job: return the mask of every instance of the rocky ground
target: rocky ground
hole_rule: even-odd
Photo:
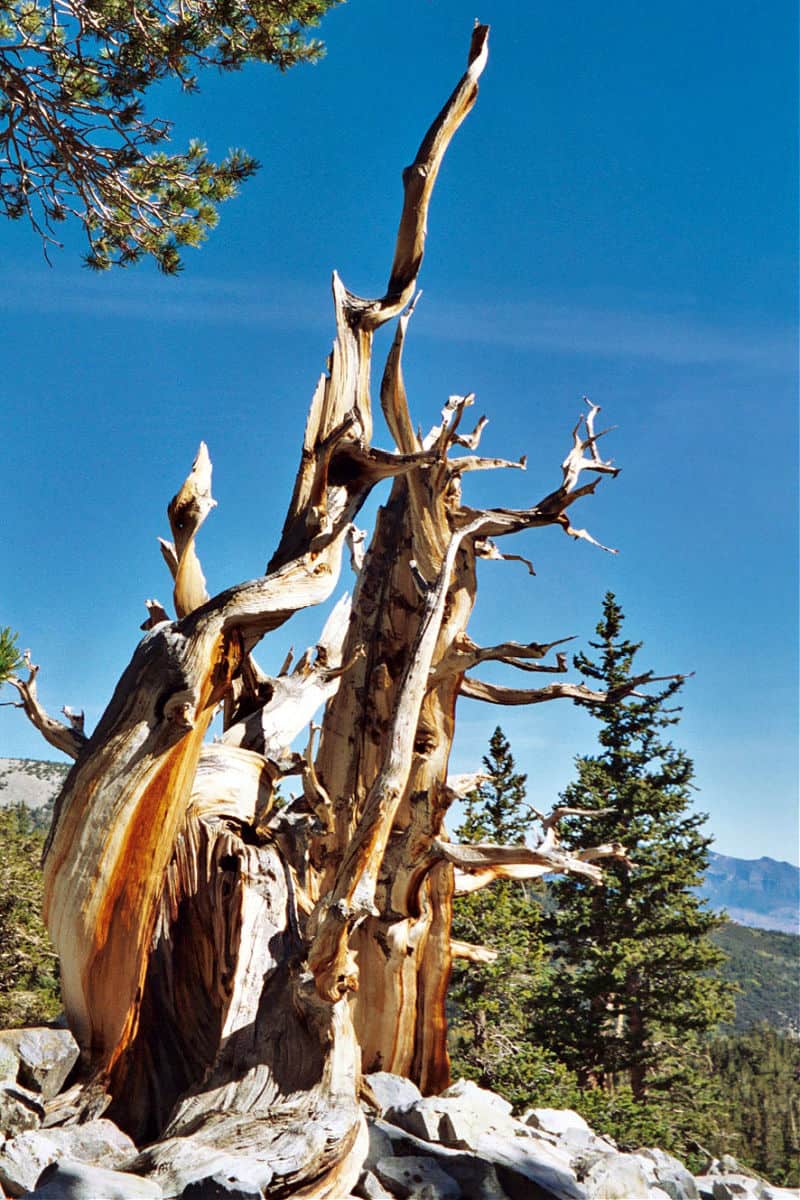
[[[576,1112],[533,1108],[516,1120],[504,1099],[462,1079],[439,1096],[424,1098],[410,1081],[383,1072],[365,1076],[364,1101],[369,1127],[369,1149],[352,1196],[334,1200],[577,1200],[783,1200],[799,1196],[797,1191],[778,1188],[739,1169],[733,1158],[709,1164],[707,1175],[693,1176],[679,1160],[654,1147],[623,1154],[609,1138],[595,1134]],[[59,1200],[261,1200],[270,1172],[265,1160],[209,1151],[201,1162],[194,1144],[185,1157],[173,1155],[169,1163],[143,1173],[137,1147],[111,1122],[103,1118],[69,1126],[70,1092],[62,1090],[77,1058],[77,1047],[67,1030],[44,1028],[0,1032],[0,1196]]]

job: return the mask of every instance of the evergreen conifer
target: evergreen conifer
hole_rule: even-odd
[[[539,994],[534,1023],[535,1035],[578,1075],[582,1087],[651,1107],[651,1118],[663,1099],[676,1146],[691,1131],[704,1132],[703,1110],[711,1117],[714,1100],[707,1092],[709,1064],[704,1036],[730,1014],[730,987],[714,975],[725,956],[708,938],[721,922],[694,893],[706,866],[710,839],[701,832],[706,816],[691,810],[693,766],[688,756],[666,739],[665,732],[679,720],[680,708],[669,705],[684,682],[677,677],[650,695],[637,694],[589,712],[601,722],[599,754],[577,759],[578,778],[564,791],[564,802],[598,814],[563,822],[563,841],[576,849],[607,842],[622,842],[634,864],[631,869],[612,861],[606,867],[605,885],[599,888],[567,876],[551,884],[554,903],[545,920],[550,960],[547,980]],[[622,636],[623,614],[613,594],[608,593],[592,647],[597,657],[579,654],[574,665],[586,677],[612,690],[634,676],[633,663],[641,645]]]
[[[452,938],[487,946],[498,954],[494,962],[485,965],[455,960],[450,987],[450,1044],[453,1072],[499,1092],[517,1106],[530,1105],[533,1096],[546,1096],[547,1102],[569,1104],[575,1083],[554,1056],[534,1043],[529,1036],[529,1012],[541,970],[543,950],[539,928],[540,907],[532,895],[535,885],[516,881],[496,881],[490,886],[455,899]],[[524,844],[531,822],[531,811],[525,800],[526,775],[517,772],[508,742],[498,726],[490,739],[489,754],[482,759],[488,779],[466,799],[463,822],[456,831],[458,841],[509,845]]]

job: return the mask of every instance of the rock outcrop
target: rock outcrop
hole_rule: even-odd
[[[505,1099],[462,1079],[438,1096],[425,1097],[406,1079],[381,1072],[365,1076],[363,1090],[370,1134],[362,1171],[352,1195],[334,1200],[746,1200],[788,1200],[798,1192],[775,1187],[743,1170],[728,1156],[695,1178],[681,1162],[657,1147],[622,1153],[611,1139],[597,1133],[575,1112],[533,1107],[517,1119]],[[189,1154],[185,1171],[144,1169],[141,1163],[157,1161],[157,1147],[144,1157],[129,1138],[103,1116],[76,1125],[68,1094],[55,1095],[74,1064],[76,1049],[68,1031],[43,1029],[0,1032],[0,1195],[46,1200],[189,1200],[255,1200],[270,1194],[263,1163],[212,1153],[205,1162]]]

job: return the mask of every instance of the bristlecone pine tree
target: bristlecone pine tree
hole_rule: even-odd
[[[179,1159],[197,1168],[225,1148],[263,1165],[259,1186],[266,1196],[340,1197],[349,1194],[365,1156],[366,1124],[358,1101],[361,1069],[403,1072],[431,1093],[449,1082],[444,999],[452,960],[451,910],[454,888],[566,870],[600,882],[599,860],[623,853],[614,844],[564,853],[551,835],[539,847],[449,843],[442,828],[450,802],[474,789],[475,780],[447,777],[457,699],[461,694],[498,704],[534,703],[561,697],[602,704],[645,682],[647,675],[606,693],[564,681],[522,690],[486,683],[470,671],[490,659],[524,670],[563,671],[566,660],[545,661],[555,642],[476,644],[465,632],[476,594],[476,559],[503,559],[495,540],[520,530],[557,525],[573,538],[593,540],[567,518],[568,508],[618,469],[599,455],[594,405],[576,423],[559,478],[530,509],[473,509],[462,501],[462,481],[469,470],[524,466],[476,453],[484,421],[468,434],[459,425],[473,397],[452,396],[427,437],[418,433],[407,403],[401,360],[423,253],[430,197],[446,147],[474,103],[487,54],[487,27],[476,25],[463,75],[404,174],[404,200],[388,283],[379,299],[357,297],[333,276],[336,341],[311,403],[296,480],[280,540],[263,576],[208,594],[195,543],[212,507],[211,464],[205,445],[167,511],[173,537],[161,544],[173,585],[174,616],[150,599],[144,634],[95,730],[86,734],[82,714],[66,709],[66,723],[49,716],[37,696],[34,664],[12,678],[27,714],[48,740],[75,760],[57,802],[44,860],[44,918],[59,956],[66,1017],[81,1047],[80,1088],[50,1106],[50,1122],[106,1111],[145,1148],[135,1162],[139,1173],[168,1172]],[[301,609],[332,597],[348,543],[356,576],[352,601],[342,598],[313,652],[269,678],[251,656],[258,642]],[[394,448],[372,447],[371,352],[375,330],[399,317],[380,386],[380,401]],[[353,522],[374,485],[392,480],[366,553]],[[286,750],[325,700],[319,742],[311,734],[304,755]],[[299,774],[303,794],[273,812],[275,781]],[[205,733],[222,705],[222,740],[208,745]]]
[[[629,1087],[635,1102],[655,1104],[660,1096],[668,1096],[674,1124],[699,1122],[703,1079],[709,1072],[701,1037],[730,1014],[730,987],[711,974],[725,956],[707,937],[721,922],[692,891],[702,881],[710,839],[701,832],[706,816],[691,810],[693,762],[665,738],[666,731],[678,722],[680,709],[669,704],[684,683],[679,676],[651,695],[632,694],[591,713],[601,721],[599,754],[577,759],[578,777],[564,792],[564,804],[595,814],[562,822],[563,839],[575,852],[597,841],[622,841],[634,865],[610,864],[603,888],[587,888],[578,880],[556,880],[551,886],[555,907],[547,919],[551,964],[547,986],[540,1000],[538,1034],[579,1077],[582,1085],[612,1092]],[[623,613],[612,593],[608,593],[592,647],[597,656],[577,655],[573,663],[583,676],[613,692],[629,684],[640,643],[629,642],[622,634]]]

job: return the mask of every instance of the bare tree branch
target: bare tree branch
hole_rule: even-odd
[[[66,725],[49,715],[38,700],[36,680],[40,668],[31,661],[30,652],[26,650],[23,656],[23,661],[29,676],[24,680],[15,675],[10,675],[7,680],[19,693],[22,702],[17,706],[23,708],[28,718],[49,744],[74,759],[78,757],[88,740],[83,730],[83,714],[74,713],[66,708],[63,710],[71,725]]]

